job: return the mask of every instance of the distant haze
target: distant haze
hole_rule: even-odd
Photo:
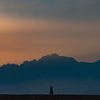
[[[49,54],[56,53],[62,56],[74,57],[76,60],[81,61],[93,62],[99,60],[100,58],[100,4],[99,6],[100,2],[99,0],[0,0],[0,66],[4,64],[11,63],[21,64],[23,61],[28,60],[38,59],[45,55]]]
[[[19,66],[14,64],[10,64],[4,65],[1,67],[0,68],[0,94],[49,94],[49,89],[51,85],[54,87],[54,94],[75,94],[79,95],[81,94],[86,95],[84,94],[91,95],[100,95],[100,60],[97,61],[93,63],[79,62],[77,61],[73,58],[72,57],[60,56],[56,54],[50,54],[52,55],[48,55],[44,56],[40,59],[38,61],[34,59],[33,61],[25,61]]]

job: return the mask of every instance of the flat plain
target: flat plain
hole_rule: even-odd
[[[100,95],[0,95],[0,100],[100,100]]]

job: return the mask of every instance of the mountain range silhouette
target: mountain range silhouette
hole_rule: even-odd
[[[4,65],[0,67],[0,84],[4,84],[20,82],[33,81],[41,79],[54,79],[52,80],[64,78],[65,79],[96,79],[100,79],[100,60],[97,61],[93,63],[83,62],[79,62],[77,61],[73,58],[72,57],[60,56],[55,53],[50,55],[44,56],[37,61],[35,58],[33,61],[25,61],[19,66],[15,64],[10,64]]]

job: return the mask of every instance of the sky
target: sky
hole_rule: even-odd
[[[62,56],[73,57],[77,60],[80,61],[92,62],[96,61],[100,59],[100,6],[100,0],[0,0],[0,66],[4,64],[11,63],[19,64],[24,63],[22,62],[26,60],[31,61],[29,60],[37,59],[37,60],[43,56],[54,53],[56,53]]]

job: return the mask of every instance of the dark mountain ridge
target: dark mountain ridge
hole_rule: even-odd
[[[1,66],[0,71],[0,83],[2,84],[6,83],[19,82],[35,80],[42,79],[50,79],[63,78],[67,79],[67,78],[84,79],[99,79],[100,77],[100,61],[95,62],[93,63],[79,62],[74,59],[75,58],[70,57],[60,56],[56,54],[51,54],[53,55],[48,55],[43,57],[37,61],[35,58],[33,61],[24,61],[20,66],[13,64],[9,64]]]

